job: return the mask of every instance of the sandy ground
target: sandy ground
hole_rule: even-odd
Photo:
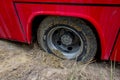
[[[82,64],[78,62],[67,60],[63,60],[59,59],[54,56],[50,54],[48,54],[40,50],[36,43],[32,44],[34,45],[29,45],[13,42],[4,40],[0,40],[0,80],[120,80],[120,64],[115,63],[115,65],[114,66],[114,62],[103,62],[105,61],[98,62],[94,61],[96,62],[86,64]]]

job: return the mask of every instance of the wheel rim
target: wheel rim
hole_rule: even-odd
[[[83,47],[84,47],[82,38],[81,37],[77,31],[72,28],[71,28],[68,26],[64,25],[60,26],[62,25],[58,25],[54,27],[48,31],[46,41],[48,48],[56,55],[62,58],[72,59],[77,58],[81,53],[82,55]]]

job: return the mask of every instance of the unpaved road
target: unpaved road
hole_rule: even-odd
[[[14,42],[2,40],[0,40],[0,80],[120,80],[120,64],[115,63],[115,68],[113,64],[112,67],[110,62],[96,62],[89,64],[81,64],[78,62],[77,64],[75,61],[63,60],[57,58],[50,54],[48,54],[40,50],[36,43],[35,43],[32,45],[28,45]]]

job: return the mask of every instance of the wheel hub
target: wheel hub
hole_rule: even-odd
[[[77,54],[81,54],[81,52],[83,49],[83,42],[79,34],[73,29],[66,26],[58,26],[53,28],[49,31],[49,32],[47,36],[47,42],[48,46],[52,52],[56,54],[58,56],[59,54],[57,53],[61,52],[59,53],[63,55],[68,59],[72,59],[76,57],[77,56],[79,55]],[[53,51],[57,50],[58,52],[56,53]]]
[[[71,36],[67,34],[64,34],[63,36],[62,34],[61,41],[64,45],[68,45],[67,46],[72,44],[72,40],[73,41]]]

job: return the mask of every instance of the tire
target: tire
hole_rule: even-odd
[[[39,26],[37,33],[37,39],[38,43],[43,50],[49,53],[51,53],[60,58],[65,59],[74,59],[83,63],[85,63],[93,59],[96,53],[97,47],[97,43],[96,38],[92,30],[85,22],[80,19],[76,18],[65,17],[53,16],[49,16],[43,20]]]

